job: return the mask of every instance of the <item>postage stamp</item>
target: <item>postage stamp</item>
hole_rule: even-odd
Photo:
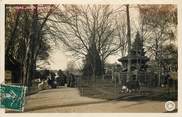
[[[19,111],[23,111],[24,108],[23,108],[25,101],[25,99],[26,87],[22,86],[10,85],[5,84],[1,84],[0,87],[0,94],[1,92],[0,99],[0,108],[12,109],[13,110]]]

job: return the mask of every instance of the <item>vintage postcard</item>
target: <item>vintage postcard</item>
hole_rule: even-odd
[[[93,113],[99,114],[110,113],[106,116],[113,116],[117,113],[120,116],[139,116],[138,114],[144,114],[140,116],[143,116],[154,114],[161,116],[180,116],[181,109],[180,105],[181,95],[181,82],[179,78],[181,71],[180,59],[181,37],[181,11],[182,7],[179,0],[172,1],[166,0],[164,2],[160,1],[149,2],[137,1],[109,1],[105,2],[89,1],[77,1],[38,1],[13,1],[9,0],[9,2],[2,0],[0,8],[1,30],[0,29],[1,49],[1,62],[0,107],[4,116],[8,114],[43,113],[51,114],[56,113],[62,114],[75,113],[80,114],[85,113],[89,116]]]

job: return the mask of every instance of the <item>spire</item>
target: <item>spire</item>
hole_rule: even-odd
[[[135,39],[132,45],[131,53],[134,55],[137,55],[144,56],[144,53],[143,42],[138,31],[137,32],[137,33],[135,37]]]

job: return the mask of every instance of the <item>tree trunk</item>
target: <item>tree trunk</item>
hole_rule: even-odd
[[[130,79],[131,81],[131,51],[130,53],[131,49],[131,36],[130,23],[129,9],[129,5],[126,5],[127,20],[127,32],[128,46],[128,63],[127,76],[127,83]]]

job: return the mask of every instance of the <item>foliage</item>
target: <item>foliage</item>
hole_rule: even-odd
[[[173,44],[168,44],[170,45],[165,45],[163,48],[163,52],[162,50],[163,53],[161,59],[162,57],[161,63],[165,71],[171,70],[172,71],[177,71],[178,65],[178,58],[177,47]]]
[[[176,5],[141,5],[139,6],[140,16],[140,21],[141,19],[140,28],[141,32],[147,51],[147,53],[151,58],[154,57],[156,61],[160,61],[161,49],[162,45],[164,45],[167,43],[175,42],[175,41],[177,37],[177,9]]]
[[[48,19],[54,10],[56,6],[49,5],[47,6],[48,10],[49,11],[44,11],[38,10],[41,5],[20,5],[21,7],[25,8],[32,7],[34,8],[32,10],[28,9],[19,9],[15,8],[19,5],[8,5],[6,6],[5,33],[5,46],[6,46],[5,50],[5,54],[12,57],[21,62],[23,68],[22,71],[22,84],[30,86],[31,84],[31,80],[34,74],[35,68],[36,70],[36,61],[42,59],[47,59],[49,55],[48,51],[50,48],[48,39],[45,32],[46,27],[46,23]]]
[[[90,50],[93,54],[92,56],[89,52],[86,56],[85,62],[84,66],[83,71],[83,75],[85,76],[92,76],[94,74],[99,76],[103,74],[103,69],[105,68],[103,68],[101,59],[97,50],[96,49],[95,44],[91,44],[93,45],[89,48]]]

